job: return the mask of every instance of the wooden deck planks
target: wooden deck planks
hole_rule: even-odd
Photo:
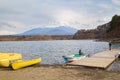
[[[106,68],[115,61],[116,57],[114,56],[119,53],[120,53],[120,49],[116,50],[117,49],[114,49],[110,51],[109,50],[102,52],[94,54],[93,56],[84,58],[74,62],[70,63],[70,65],[79,65],[84,66],[95,67],[102,68]]]

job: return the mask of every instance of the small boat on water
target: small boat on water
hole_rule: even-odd
[[[88,55],[82,54],[73,54],[75,55],[66,56],[62,56],[64,59],[66,64],[67,64],[74,61],[79,60],[86,57]]]
[[[11,64],[13,65],[11,65],[14,70],[15,70],[25,67],[29,66],[40,63],[42,60],[41,58],[37,58],[37,59],[28,60],[24,61],[18,61]]]

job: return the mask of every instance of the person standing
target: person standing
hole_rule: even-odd
[[[112,44],[110,40],[109,45],[109,50],[111,50],[111,49]]]
[[[80,48],[79,50],[79,55],[82,55],[83,54]]]

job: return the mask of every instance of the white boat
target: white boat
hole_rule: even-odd
[[[67,56],[63,56],[64,59],[66,64],[74,61],[79,60],[86,57],[86,56],[87,55],[83,54],[78,55],[80,54],[75,54],[73,55]]]

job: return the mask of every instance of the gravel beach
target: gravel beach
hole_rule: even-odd
[[[78,67],[74,66],[70,66],[56,65],[34,65],[36,66],[32,66],[25,68],[20,69],[15,71],[10,68],[0,68],[0,80],[119,80],[120,76],[120,72],[113,72],[100,69],[94,68],[89,68],[77,66]]]

